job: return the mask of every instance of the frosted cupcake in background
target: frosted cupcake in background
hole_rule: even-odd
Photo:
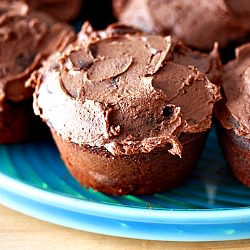
[[[233,60],[226,65],[222,79],[222,81],[224,96],[223,100],[217,105],[216,112],[216,117],[220,124],[218,131],[224,155],[234,174],[241,182],[250,187],[250,42],[236,49],[236,59]]]
[[[113,0],[113,5],[114,13],[120,22],[137,27],[147,32],[168,35],[170,34],[185,42],[189,46],[202,50],[208,50],[212,49],[214,42],[217,41],[220,48],[224,48],[231,42],[244,38],[250,31],[250,5],[248,0],[241,0],[237,1],[231,0],[219,0],[215,1],[207,0],[174,0],[170,1],[166,0]]]
[[[42,135],[43,129],[40,120],[35,117],[32,107],[32,99],[33,87],[26,87],[25,82],[30,76],[32,72],[40,67],[43,60],[55,51],[64,49],[67,44],[75,38],[75,32],[67,25],[56,21],[49,16],[41,12],[30,10],[26,4],[19,1],[6,1],[0,1],[0,143],[11,143],[22,142]]]
[[[68,22],[74,20],[80,13],[82,5],[83,0],[26,0],[24,1],[28,4],[30,8],[45,12],[47,13],[58,20]]]

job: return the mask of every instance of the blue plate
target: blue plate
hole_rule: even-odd
[[[53,142],[47,141],[18,145],[0,145],[0,203],[11,208],[34,217],[50,222],[72,228],[109,235],[141,239],[181,241],[209,241],[243,239],[250,238],[250,189],[244,186],[233,178],[222,157],[214,130],[209,135],[204,152],[197,166],[190,179],[183,185],[170,191],[159,193],[149,196],[134,196],[130,195],[118,197],[109,196],[91,189],[86,189],[78,184],[71,176],[65,167]]]

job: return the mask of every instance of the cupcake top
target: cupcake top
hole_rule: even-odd
[[[19,13],[20,15],[26,13],[28,8],[28,6],[21,1],[15,0],[4,0],[0,1],[0,16],[7,13],[10,15],[10,13],[13,13],[13,16],[15,12],[17,14]]]
[[[73,39],[75,35],[72,29],[68,26],[55,21],[51,18],[39,12],[29,11],[28,6],[25,4],[18,1],[6,1],[0,1],[0,103],[5,99],[13,101],[20,101],[32,97],[32,90],[29,88],[25,88],[24,84],[33,70],[38,68],[41,64],[41,61],[51,54],[53,52],[57,50],[61,50]]]
[[[32,0],[26,0],[27,5],[28,4],[30,8],[45,12],[49,14],[55,18],[61,21],[70,21],[77,17],[77,16],[80,12],[82,3],[82,0]]]
[[[113,3],[115,14],[121,22],[138,27],[148,32],[152,32],[164,34],[170,34],[174,35],[189,45],[201,49],[211,49],[215,40],[219,42],[220,47],[225,47],[229,41],[240,38],[250,31],[250,5],[248,0],[241,0],[237,1],[233,0],[219,0],[215,1],[207,0],[176,0],[172,1],[160,0],[113,0]]]
[[[80,32],[78,40],[70,46],[62,53],[58,53],[51,57],[40,70],[34,73],[29,82],[37,85],[34,97],[34,107],[36,114],[40,115],[55,132],[67,141],[79,144],[83,146],[100,147],[105,149],[114,155],[128,155],[143,152],[149,152],[158,147],[162,147],[168,144],[172,145],[170,152],[181,156],[182,148],[178,138],[181,133],[197,133],[205,131],[211,126],[211,116],[214,103],[220,98],[219,87],[211,83],[205,75],[196,68],[207,70],[213,69],[212,64],[216,60],[211,56],[193,52],[168,36],[166,37],[143,34],[129,27],[124,27],[117,25],[109,26],[105,31],[95,32],[90,25],[86,23]]]
[[[225,71],[222,78],[224,93],[225,97],[224,102],[219,104],[217,111],[217,117],[224,128],[229,129],[233,129],[237,135],[246,136],[250,138],[250,98],[250,42],[236,49],[236,59],[228,63],[225,67]]]

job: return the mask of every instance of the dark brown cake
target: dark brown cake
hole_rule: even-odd
[[[249,113],[250,107],[250,42],[236,49],[236,59],[232,61],[225,66],[225,71],[222,79],[224,92],[224,99],[218,105],[216,109],[216,116],[220,124],[218,132],[221,142],[225,157],[230,165],[235,176],[243,183],[250,187],[250,111]]]
[[[84,185],[109,194],[149,194],[177,186],[188,177],[200,154],[206,133],[211,125],[211,117],[214,104],[220,97],[219,88],[210,82],[204,73],[200,72],[195,66],[206,69],[206,65],[211,65],[208,73],[217,75],[215,53],[206,56],[197,52],[192,52],[182,44],[174,40],[170,36],[164,37],[143,34],[129,27],[124,27],[117,25],[109,26],[105,31],[95,32],[90,25],[86,23],[79,35],[78,40],[66,49],[63,53],[59,53],[51,57],[40,70],[34,73],[31,80],[37,85],[34,97],[34,107],[36,114],[40,115],[49,126],[52,132],[63,159],[71,173]]]
[[[57,19],[57,20],[69,22],[76,18],[79,14],[81,10],[82,2],[84,1],[80,0],[25,0],[27,4],[28,4],[30,8],[45,12]]]
[[[219,0],[215,1],[207,0],[125,0],[113,0],[113,4],[114,12],[120,22],[126,24],[135,26],[147,32],[152,32],[167,35],[171,34],[182,40],[187,44],[193,47],[204,50],[211,49],[215,41],[218,41],[220,47],[225,47],[230,41],[234,41],[246,35],[250,30],[250,5],[248,0],[241,0],[237,1],[233,0]]]
[[[72,29],[68,26],[55,21],[46,15],[39,12],[29,11],[28,6],[17,1],[1,1],[0,4],[0,92],[0,143],[9,143],[20,142],[31,138],[39,134],[41,135],[39,121],[33,113],[32,104],[32,99],[33,87],[25,87],[25,81],[29,78],[31,73],[40,66],[42,61],[53,52],[57,50],[62,50],[73,39],[75,35]]]

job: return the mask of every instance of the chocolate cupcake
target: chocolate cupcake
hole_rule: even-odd
[[[25,0],[27,4],[28,4],[30,8],[45,12],[52,16],[58,20],[67,22],[71,21],[77,17],[80,13],[82,4],[82,0],[31,0]]]
[[[39,12],[29,11],[28,6],[17,1],[1,1],[0,4],[0,91],[0,143],[10,143],[19,142],[30,139],[37,134],[41,134],[40,129],[39,121],[32,111],[32,99],[33,87],[25,87],[25,82],[30,76],[32,72],[40,66],[42,61],[53,52],[57,50],[61,50],[75,37],[74,33],[70,27],[55,21],[46,15]]]
[[[225,47],[230,41],[234,41],[245,36],[246,34],[250,32],[250,5],[248,0],[242,0],[238,1],[230,0],[220,0],[216,1],[204,0],[183,0],[176,0],[172,1],[162,0],[113,0],[113,4],[114,12],[118,19],[120,21],[125,24],[132,25],[142,29],[147,32],[152,32],[166,35],[170,34],[175,36],[182,40],[187,44],[193,47],[204,50],[211,49],[215,41],[218,41],[220,47]]]
[[[249,98],[250,90],[250,42],[236,49],[236,59],[232,61],[225,66],[225,72],[222,78],[224,93],[224,97],[223,101],[219,102],[218,106],[216,109],[216,116],[219,122],[219,135],[225,157],[229,164],[235,176],[243,183],[250,187],[250,112],[249,114],[250,106]]]
[[[193,63],[194,59],[197,67],[215,62],[213,58],[207,54],[205,63],[205,55],[194,53],[184,47],[180,48],[181,44],[173,40],[170,36],[164,37],[143,34],[129,27],[124,27],[116,25],[109,26],[105,31],[94,32],[89,24],[85,24],[79,36],[79,40],[67,48],[63,53],[59,53],[50,58],[41,69],[33,74],[33,81],[37,84],[34,96],[34,111],[49,125],[62,157],[71,173],[81,184],[112,195],[135,194],[148,194],[172,188],[180,184],[188,177],[200,154],[206,135],[206,131],[211,127],[211,119],[214,103],[220,98],[219,87],[211,83],[204,73],[200,72]]]

